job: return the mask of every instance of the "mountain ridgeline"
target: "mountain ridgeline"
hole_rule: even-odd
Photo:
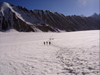
[[[0,31],[5,31],[10,29],[14,29],[20,32],[31,32],[29,31],[37,32],[41,31],[46,32],[53,31],[51,32],[67,31],[74,31],[89,30],[99,30],[100,28],[100,14],[96,14],[96,13],[93,15],[89,17],[79,16],[74,15],[70,16],[66,16],[62,14],[56,12],[52,12],[48,10],[29,10],[24,7],[19,6],[15,6],[11,4],[5,3],[7,2],[3,2],[1,3],[0,4]]]

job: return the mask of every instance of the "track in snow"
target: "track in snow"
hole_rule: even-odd
[[[45,45],[44,47],[43,42],[43,41],[47,41],[44,39],[48,39],[53,33],[33,33],[35,34],[29,33],[0,33],[0,35],[2,35],[0,39],[1,43],[0,44],[0,75],[99,75],[99,54],[98,37],[97,32],[99,31],[93,31],[88,32],[84,32],[68,33],[62,33],[54,35],[55,40],[52,40],[52,44],[51,46]],[[95,34],[95,36],[92,36],[92,34]],[[83,37],[85,38],[82,37],[85,36],[87,37]],[[84,33],[86,34],[81,34]],[[78,37],[78,42],[77,40]],[[85,35],[89,35],[87,36]],[[73,37],[74,35],[74,39]],[[48,36],[45,36],[46,35]]]

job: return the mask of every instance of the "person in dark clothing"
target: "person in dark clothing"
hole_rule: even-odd
[[[51,42],[49,40],[49,45],[51,45]]]
[[[46,41],[46,45],[48,45],[48,41]]]
[[[45,46],[45,41],[44,44]]]

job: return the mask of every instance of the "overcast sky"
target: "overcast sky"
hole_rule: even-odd
[[[99,11],[99,8],[100,10],[99,5],[100,4],[99,0],[0,0],[0,2],[7,2],[16,6],[19,5],[19,6],[23,6],[30,10],[33,9],[48,10],[53,11],[51,12],[56,12],[61,13],[65,15],[80,15],[82,14],[86,16],[94,15],[92,14],[97,13],[98,15]]]

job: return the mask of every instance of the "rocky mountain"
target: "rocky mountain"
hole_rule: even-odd
[[[58,32],[62,30],[67,31],[73,31],[88,30],[96,30],[100,29],[100,13],[99,15],[95,13],[95,14],[89,17],[79,16],[74,15],[70,16],[66,16],[62,14],[56,12],[52,12],[48,10],[29,10],[24,7],[19,6],[15,6],[11,4],[9,4],[5,2],[1,3],[0,4],[0,31],[5,31],[11,29],[15,29],[20,32],[31,32],[29,31],[37,32],[41,31],[46,32],[50,31],[54,32]]]

